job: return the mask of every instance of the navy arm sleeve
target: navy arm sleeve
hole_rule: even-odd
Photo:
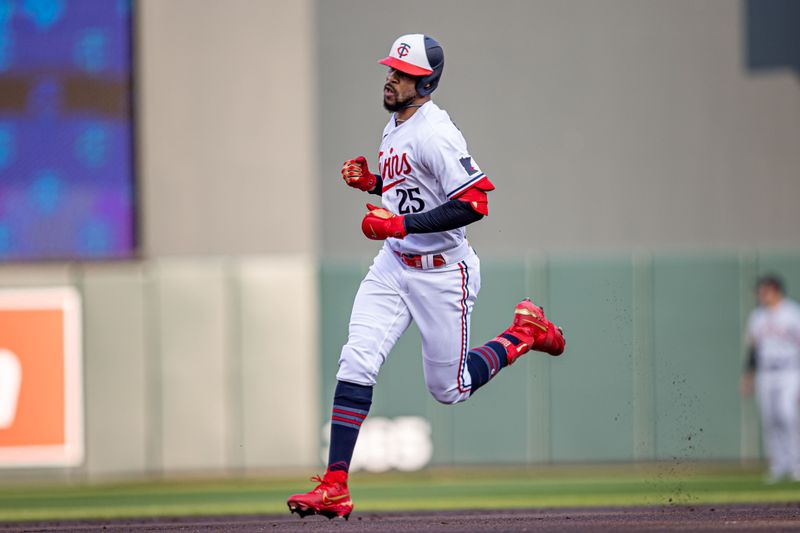
[[[405,228],[407,233],[431,233],[451,230],[462,227],[482,219],[483,215],[477,212],[466,202],[457,199],[453,199],[429,211],[422,213],[410,214],[405,216]]]
[[[748,372],[752,372],[756,371],[757,367],[757,359],[756,355],[757,355],[755,347],[751,345],[748,355],[745,366],[745,370]]]
[[[373,174],[373,175],[376,179],[376,183],[375,187],[371,190],[370,189],[369,194],[373,194],[378,196],[382,196],[382,191],[383,183],[382,176],[380,175]]]

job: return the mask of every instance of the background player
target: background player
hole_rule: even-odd
[[[786,297],[783,283],[776,275],[761,277],[757,283],[757,296],[760,306],[751,313],[747,326],[747,339],[749,355],[741,385],[742,393],[747,396],[752,394],[754,382],[761,414],[762,429],[769,462],[769,482],[774,483],[786,477],[794,481],[800,481],[800,415],[798,402],[800,402],[800,305]]]
[[[544,317],[542,310],[527,299],[517,304],[512,326],[484,345],[468,350],[470,339],[470,317],[480,286],[480,263],[467,241],[465,226],[488,215],[488,192],[495,188],[468,153],[465,140],[446,112],[433,103],[430,96],[439,83],[444,63],[442,47],[436,40],[418,33],[398,37],[386,58],[379,62],[389,67],[383,94],[384,108],[393,113],[384,131],[378,156],[379,175],[371,174],[364,156],[345,162],[341,171],[347,185],[381,197],[382,208],[369,204],[361,228],[367,238],[386,241],[361,284],[353,304],[348,341],[342,349],[333,406],[328,469],[323,478],[312,478],[320,484],[308,493],[294,495],[287,500],[290,510],[303,516],[310,514],[348,517],[353,508],[347,484],[349,465],[360,427],[368,413],[378,372],[395,343],[414,319],[421,333],[424,376],[428,390],[440,402],[450,404],[465,401],[503,368],[531,349],[558,355],[564,351],[563,333]]]

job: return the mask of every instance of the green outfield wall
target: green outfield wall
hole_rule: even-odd
[[[556,256],[482,261],[482,286],[472,319],[473,345],[490,338],[509,325],[515,302],[529,294],[567,333],[567,350],[560,358],[531,354],[504,372],[467,402],[456,406],[440,405],[426,392],[422,375],[419,333],[413,325],[393,350],[378,379],[371,417],[419,417],[430,423],[433,464],[670,460],[703,460],[753,458],[760,456],[758,424],[752,400],[741,400],[737,389],[744,354],[743,325],[754,302],[752,287],[758,272],[779,272],[788,282],[790,296],[800,290],[800,255],[743,253],[704,255],[660,255]],[[322,399],[321,421],[328,419],[340,347],[346,340],[348,319],[353,298],[370,261],[324,261],[320,267]]]

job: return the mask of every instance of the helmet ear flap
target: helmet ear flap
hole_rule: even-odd
[[[421,78],[416,85],[417,93],[421,96],[426,96],[432,93],[437,87],[443,71],[444,63],[444,56],[442,47],[440,43],[431,37],[425,36],[424,39],[427,57],[433,71],[432,73]]]
[[[417,82],[416,86],[416,90],[419,95],[423,97],[431,94],[436,87],[436,84],[429,80],[430,76],[427,76],[422,78]]]

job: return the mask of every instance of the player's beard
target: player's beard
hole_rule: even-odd
[[[407,107],[415,100],[417,96],[416,94],[412,95],[407,98],[402,100],[398,98],[397,92],[393,91],[395,96],[395,103],[388,103],[385,97],[383,101],[383,105],[386,110],[390,112],[396,112],[401,110]]]

